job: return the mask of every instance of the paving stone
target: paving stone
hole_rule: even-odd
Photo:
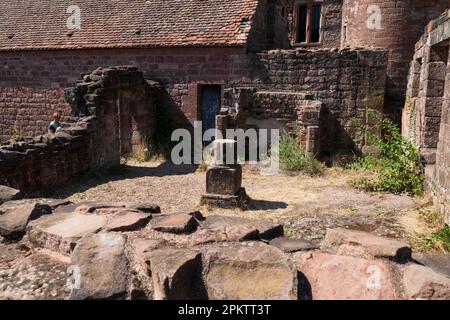
[[[135,231],[143,228],[151,221],[152,215],[147,213],[131,211],[120,211],[108,218],[108,222],[104,228],[104,230],[109,231],[124,232]]]
[[[408,299],[419,300],[450,300],[450,278],[442,274],[438,273],[427,267],[415,264],[410,264],[405,267],[404,272],[403,284]]]
[[[299,273],[301,287],[304,299],[325,300],[390,300],[396,298],[395,289],[391,279],[391,274],[388,267],[387,262],[379,260],[372,260],[356,257],[336,255],[320,252],[299,252],[294,254],[293,258],[297,265]]]
[[[43,205],[36,203],[32,204],[28,204],[11,210],[0,216],[0,235],[6,238],[16,240],[20,239],[25,233],[26,228],[29,222],[38,218],[44,215],[51,214],[52,212],[51,208],[47,205]]]
[[[27,228],[27,234],[30,241],[35,247],[47,248],[47,249],[64,254],[68,254],[75,246],[77,241],[83,236],[100,231],[107,223],[107,218],[103,216],[99,216],[91,214],[71,213],[56,213],[56,214],[45,216],[30,223]]]
[[[71,257],[71,263],[74,268],[77,268],[73,275],[74,279],[74,285],[70,295],[69,299],[74,300],[86,300],[123,299],[126,297],[128,286],[128,263],[125,251],[125,237],[119,234],[109,233],[100,233],[86,236],[79,241]],[[77,283],[77,271],[80,277]]]
[[[196,230],[198,223],[192,215],[188,214],[175,214],[171,215],[167,215],[156,217],[152,222],[152,229],[161,232],[171,233],[178,234],[183,234],[190,233]]]
[[[229,244],[223,244],[210,247],[204,254],[204,258],[203,262],[205,287],[207,292],[208,298],[214,300],[285,300],[296,299],[297,295],[297,283],[296,274],[290,264],[285,254],[278,249],[260,242],[249,242],[251,243]]]
[[[300,251],[305,251],[319,249],[320,247],[308,241],[298,239],[278,238],[277,238],[270,241],[269,244],[276,247],[281,250],[288,253],[292,253]]]
[[[187,249],[165,248],[152,251],[148,256],[148,263],[150,264],[154,290],[154,300],[186,300],[191,298],[191,292],[195,274],[200,265],[201,260],[199,252],[194,251]]]
[[[215,233],[222,233],[226,234],[230,241],[254,240],[258,238],[266,239],[270,239],[283,236],[283,226],[279,224],[275,223],[258,220],[252,220],[240,217],[222,216],[210,216],[201,224],[202,229],[211,231]],[[255,234],[258,233],[258,236]]]
[[[341,228],[329,229],[323,242],[322,243],[322,249],[330,252],[347,255],[367,257],[386,258],[393,259],[400,261],[411,259],[411,255],[412,251],[410,246],[406,243],[377,236],[366,232],[350,230]]]

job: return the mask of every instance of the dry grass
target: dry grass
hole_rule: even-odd
[[[430,226],[431,222],[424,220],[420,212],[429,206],[426,199],[383,193],[370,193],[356,189],[349,185],[349,181],[368,173],[339,168],[326,169],[321,177],[313,177],[306,175],[290,175],[282,173],[272,176],[260,175],[258,167],[244,167],[243,184],[253,201],[248,211],[201,208],[199,204],[201,196],[205,191],[205,172],[193,166],[175,166],[167,162],[156,161],[141,163],[130,161],[124,169],[110,176],[84,179],[66,188],[59,191],[59,195],[77,202],[84,201],[137,202],[156,203],[167,213],[200,210],[205,215],[226,215],[247,217],[251,219],[261,219],[279,222],[285,224],[288,236],[294,237],[307,236],[317,233],[323,234],[326,228],[337,226],[356,228],[395,238],[405,238],[421,248],[414,239],[429,235],[434,229]],[[305,228],[304,219],[313,221]]]

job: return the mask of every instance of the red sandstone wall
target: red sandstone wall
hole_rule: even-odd
[[[168,89],[174,104],[178,105],[181,112],[177,115],[182,119],[185,113],[194,118],[195,111],[189,110],[192,106],[189,99],[190,88],[187,83],[225,83],[231,81],[237,81],[241,78],[246,76],[247,65],[244,50],[239,48],[193,49],[135,49],[97,50],[30,52],[0,52],[0,120],[0,139],[9,138],[13,134],[12,130],[16,122],[19,130],[26,136],[33,136],[44,132],[53,112],[60,109],[66,114],[70,112],[70,108],[64,101],[64,88],[73,87],[82,74],[90,73],[98,67],[129,65],[135,66],[144,72],[145,78],[156,80],[168,85]]]
[[[415,44],[420,38],[427,23],[441,14],[450,4],[450,0],[345,0],[343,12],[343,45],[364,47],[371,46],[385,48],[390,51],[388,67],[388,81],[386,93],[386,111],[399,121],[401,117],[401,110],[404,105],[409,64],[413,57]],[[367,28],[367,22],[371,15],[367,13],[369,5],[375,5],[379,7],[381,14],[381,29],[371,29]]]

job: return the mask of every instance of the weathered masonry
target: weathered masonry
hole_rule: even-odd
[[[417,43],[415,56],[411,64],[406,104],[403,115],[403,134],[412,139],[421,150],[422,158],[427,167],[427,173],[430,188],[447,221],[450,221],[450,58],[449,54],[450,38],[450,11],[446,11],[441,17],[433,21],[427,26],[426,31],[421,40]]]
[[[214,0],[95,1],[78,1],[77,10],[67,14],[71,1],[44,0],[39,2],[0,0],[0,125],[0,140],[36,136],[44,133],[54,111],[59,110],[67,117],[72,116],[71,97],[66,95],[75,84],[98,68],[130,66],[152,84],[157,105],[155,113],[163,107],[176,127],[191,127],[194,121],[202,119],[204,130],[215,126],[215,116],[221,113],[227,116],[229,127],[278,128],[291,132],[298,123],[306,151],[325,160],[360,152],[366,143],[359,133],[359,124],[369,121],[367,110],[372,109],[398,118],[406,90],[407,67],[422,29],[429,20],[438,16],[449,4],[448,0],[421,1],[417,0],[384,1],[380,0]],[[153,132],[159,128],[147,119],[151,112],[133,118],[134,107],[121,109],[119,128],[119,153],[126,153],[141,140],[151,141]],[[141,95],[130,88],[119,99],[132,100]],[[78,100],[89,104],[90,94],[78,90]],[[136,127],[153,127],[146,135],[134,134]],[[67,20],[79,14],[79,26],[71,27]],[[108,19],[104,20],[104,12],[112,12]]]
[[[0,184],[4,184],[20,189],[25,193],[52,188],[66,182],[71,178],[89,170],[119,165],[121,154],[126,150],[131,149],[136,142],[152,138],[155,125],[155,102],[153,98],[155,94],[140,72],[133,68],[100,68],[77,83],[77,87],[67,93],[67,99],[71,104],[73,113],[76,117],[68,118],[62,130],[51,137],[39,136],[21,141],[13,141],[3,144],[0,148]]]

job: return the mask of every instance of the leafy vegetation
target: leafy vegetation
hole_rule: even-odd
[[[280,161],[280,165],[283,170],[290,171],[301,171],[313,176],[322,174],[324,169],[324,165],[316,159],[308,155],[306,155],[301,145],[299,129],[297,128],[294,136],[287,135],[282,137],[279,145],[280,149],[279,153]]]
[[[444,252],[450,252],[450,226],[446,224],[444,224],[444,226],[435,232],[430,236],[426,238],[423,240],[426,246],[429,247],[437,248]]]
[[[362,169],[376,173],[377,178],[363,178],[352,181],[352,184],[374,191],[401,193],[407,193],[413,195],[419,195],[423,193],[423,186],[425,178],[423,168],[420,162],[420,158],[417,150],[413,143],[402,136],[398,127],[394,124],[392,120],[386,118],[380,121],[383,134],[383,138],[372,133],[371,130],[366,130],[368,141],[380,149],[380,156],[367,155],[361,158],[355,163],[351,165],[351,169]]]

